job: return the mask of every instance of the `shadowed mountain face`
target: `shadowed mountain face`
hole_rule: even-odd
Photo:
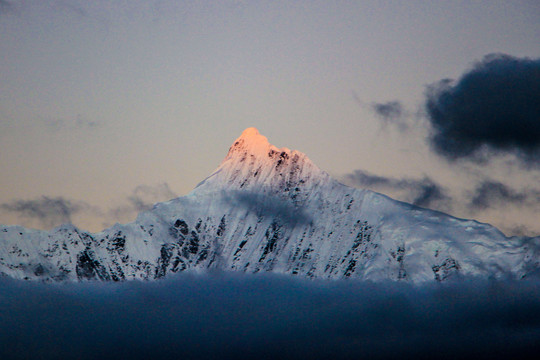
[[[19,279],[68,280],[98,279],[103,280],[155,279],[181,271],[205,271],[213,268],[251,273],[274,272],[313,278],[353,278],[375,280],[387,279],[420,282],[471,276],[489,278],[521,278],[536,275],[540,268],[540,238],[506,237],[494,227],[469,220],[463,220],[393,200],[375,192],[350,188],[335,181],[300,152],[273,146],[255,128],[249,128],[234,142],[222,164],[187,196],[156,204],[153,209],[140,214],[135,222],[123,225],[118,224],[99,233],[87,233],[67,224],[47,232],[12,226],[0,227],[0,273]]]

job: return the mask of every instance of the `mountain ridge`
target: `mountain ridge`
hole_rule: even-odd
[[[104,280],[155,279],[181,271],[206,271],[212,268],[253,273],[264,271],[275,272],[314,278],[355,278],[371,280],[438,281],[467,276],[523,278],[537,273],[540,265],[540,238],[507,237],[494,227],[471,220],[458,219],[443,213],[417,207],[368,190],[350,188],[340,183],[318,167],[303,153],[285,148],[277,148],[254,128],[248,128],[235,140],[219,167],[185,196],[154,205],[152,209],[139,214],[133,223],[115,225],[98,233],[85,232],[72,225],[64,225],[47,232],[15,226],[0,227],[0,273],[20,279],[69,280],[99,279]]]

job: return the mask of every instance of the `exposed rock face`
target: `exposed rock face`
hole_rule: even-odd
[[[346,187],[318,168],[303,153],[273,146],[255,128],[249,128],[235,141],[219,168],[186,196],[155,205],[152,210],[141,213],[135,222],[123,225],[118,224],[99,233],[91,234],[80,230],[71,225],[64,225],[48,232],[27,229],[17,226],[0,227],[0,272],[16,278],[54,280],[102,280],[157,279],[172,273],[188,270],[203,271],[209,268],[247,272],[270,271],[314,278],[356,278],[376,280],[389,279],[418,282],[434,280],[441,281],[460,276],[499,277],[509,276],[519,278],[538,272],[540,265],[540,238],[506,237],[494,227],[469,220],[464,220],[396,201],[378,193]]]

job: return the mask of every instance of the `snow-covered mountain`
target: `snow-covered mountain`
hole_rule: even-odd
[[[339,183],[311,162],[303,153],[273,146],[255,128],[247,128],[233,144],[224,160],[214,173],[204,180],[188,195],[155,205],[151,210],[141,213],[133,223],[115,225],[99,233],[88,233],[70,225],[63,225],[48,232],[13,226],[0,226],[0,273],[19,279],[70,280],[96,279],[107,280],[154,279],[185,270],[202,271],[212,268],[253,273],[267,271],[313,278],[352,278],[376,280],[389,279],[419,282],[464,276],[521,278],[538,274],[540,267],[540,238],[507,237],[494,227],[471,220],[464,220],[394,200],[379,193],[351,188]]]

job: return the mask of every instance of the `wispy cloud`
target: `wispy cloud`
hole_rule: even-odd
[[[474,190],[471,193],[470,207],[476,210],[482,210],[493,207],[504,207],[508,205],[512,205],[524,207],[538,207],[540,204],[540,191],[533,189],[526,189],[518,191],[503,183],[490,180],[484,180],[478,184]]]
[[[121,205],[109,210],[108,213],[112,219],[120,221],[132,217],[142,211],[150,210],[154,204],[161,201],[166,201],[177,197],[179,196],[172,191],[167,183],[163,183],[154,186],[150,185],[141,185],[137,186]]]
[[[384,126],[391,125],[396,126],[400,132],[404,132],[410,128],[409,119],[409,115],[404,108],[402,104],[398,101],[388,101],[390,102],[380,103],[375,102],[370,104],[371,109],[383,122]]]
[[[43,196],[39,198],[30,200],[23,200],[21,199],[6,203],[0,205],[3,210],[15,213],[24,218],[38,221],[43,227],[50,228],[65,223],[71,223],[73,215],[93,209],[92,207],[83,201],[72,200],[61,197],[53,197]]]
[[[169,200],[177,197],[177,195],[172,191],[167,183],[163,183],[154,186],[146,185],[140,185],[136,187],[133,191],[132,195],[128,196],[128,201],[132,204],[134,209],[137,211],[141,211],[150,209],[156,202]]]
[[[304,209],[297,207],[291,202],[276,196],[247,191],[228,191],[225,195],[226,201],[235,206],[239,206],[260,216],[267,216],[280,219],[283,222],[289,224],[304,224],[309,223],[312,219],[311,215],[305,212]]]
[[[357,170],[344,176],[344,181],[349,184],[356,186],[362,187],[377,191],[388,191],[388,190],[401,192],[403,197],[402,200],[406,201],[418,206],[437,209],[450,207],[451,198],[447,194],[447,190],[442,186],[429,177],[425,176],[421,179],[401,178],[395,178],[376,175],[363,170]]]
[[[155,186],[147,185],[139,185],[124,199],[119,200],[120,205],[106,211],[101,206],[91,205],[84,201],[57,196],[56,197],[44,196],[32,199],[17,199],[0,205],[0,210],[14,214],[20,222],[30,226],[37,226],[44,229],[48,229],[66,223],[73,223],[74,217],[84,215],[87,224],[100,223],[104,226],[110,226],[112,222],[117,222],[131,221],[139,212],[149,210],[157,202],[169,200],[178,196],[169,188],[167,182]]]
[[[469,190],[458,191],[454,196],[450,197],[448,189],[427,176],[419,179],[386,177],[373,174],[363,170],[357,170],[342,177],[345,184],[381,192],[403,201],[419,206],[447,212],[454,210],[461,212],[462,216],[477,216],[488,211],[504,212],[510,205],[514,209],[519,209],[531,216],[540,212],[540,190],[532,187],[516,189],[509,185],[483,176],[475,185],[469,186]],[[531,230],[527,228],[516,219],[512,220],[506,219],[497,226],[508,234],[519,235],[531,234]]]
[[[380,120],[383,127],[389,126],[393,126],[401,132],[404,132],[410,129],[413,125],[413,117],[409,111],[408,112],[400,101],[395,100],[384,102],[364,102],[353,90],[352,94],[353,98],[360,107],[367,109],[373,113]]]
[[[70,131],[83,130],[96,129],[104,125],[103,123],[93,120],[91,120],[81,114],[77,114],[76,116],[70,119],[66,118],[54,117],[46,117],[42,119],[42,122],[48,130],[53,132],[62,131]]]

